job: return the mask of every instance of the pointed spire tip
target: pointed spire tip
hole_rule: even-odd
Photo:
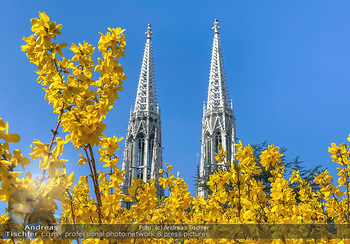
[[[218,30],[220,29],[219,25],[218,24],[218,19],[215,19],[214,22],[214,27],[212,29],[214,30],[214,34],[219,34]]]
[[[148,24],[147,31],[145,33],[147,37],[147,39],[151,39],[151,35],[153,34],[151,26],[151,24]]]

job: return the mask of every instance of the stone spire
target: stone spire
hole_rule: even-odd
[[[214,24],[213,31],[214,29],[214,35],[212,51],[211,63],[209,80],[209,84],[207,102],[207,109],[210,109],[218,107],[222,107],[229,108],[229,102],[226,82],[224,70],[224,66],[223,61],[221,46],[219,35],[219,28],[218,21],[219,20],[215,19]]]
[[[219,38],[219,29],[218,20],[216,19],[213,26],[214,34],[211,62],[208,93],[207,104],[204,103],[203,107],[201,156],[199,170],[199,177],[197,177],[196,186],[196,195],[206,198],[210,192],[206,183],[209,179],[209,175],[211,174],[221,167],[215,160],[215,155],[218,151],[219,144],[227,153],[227,160],[232,161],[235,155],[235,118],[233,114],[233,105],[229,103],[223,61],[220,39]]]
[[[155,81],[154,76],[152,47],[151,40],[152,31],[151,30],[151,25],[148,25],[146,36],[146,42],[139,80],[138,87],[134,109],[130,111],[130,118],[125,143],[124,154],[122,168],[126,172],[123,176],[125,180],[121,185],[123,195],[128,193],[128,189],[132,184],[132,178],[141,179],[145,182],[154,178],[157,191],[157,197],[160,199],[164,194],[164,189],[159,184],[158,180],[163,174],[158,172],[162,167],[161,123],[159,106],[156,103]],[[129,209],[134,202],[123,201],[121,206]]]
[[[134,109],[134,112],[139,111],[149,111],[156,112],[157,108],[156,100],[155,81],[154,75],[153,58],[153,53],[152,49],[151,36],[153,34],[150,23],[148,25],[147,31],[145,32],[146,36],[146,41],[141,69],[138,86]]]

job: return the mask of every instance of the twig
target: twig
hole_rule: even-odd
[[[61,118],[64,112],[64,108],[62,108],[60,112],[60,114],[56,123],[56,126],[54,130],[52,130],[53,135],[49,145],[49,150],[48,161],[50,158],[51,154],[51,150],[53,146],[55,140],[55,136],[56,137],[58,133],[58,129],[61,122]],[[42,178],[40,180],[41,184],[45,179],[45,175],[46,169],[44,169],[42,174]]]
[[[98,173],[97,175],[96,165],[94,157],[92,148],[90,144],[87,145],[90,153],[90,158],[88,155],[87,149],[84,149],[88,158],[89,165],[91,174],[92,176],[93,182],[97,205],[97,209],[98,213],[99,223],[102,223],[102,218],[101,209],[102,205],[101,198],[98,181]]]

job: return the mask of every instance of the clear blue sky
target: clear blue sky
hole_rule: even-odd
[[[0,56],[1,90],[0,117],[9,122],[11,132],[19,133],[22,139],[19,145],[25,156],[29,156],[31,144],[34,138],[48,143],[57,118],[44,100],[44,92],[36,82],[35,68],[20,50],[23,36],[31,35],[30,19],[38,16],[38,11],[45,11],[53,21],[63,24],[62,35],[59,40],[70,44],[86,41],[96,46],[100,36],[97,32],[106,32],[108,27],[120,27],[125,29],[127,44],[126,58],[120,60],[128,78],[116,106],[108,115],[106,135],[126,136],[130,107],[134,103],[145,41],[146,24],[152,24],[154,34],[152,40],[153,44],[157,97],[161,110],[163,154],[164,162],[174,165],[174,174],[178,171],[188,184],[193,196],[196,164],[195,154],[200,151],[202,104],[206,100],[213,33],[212,28],[214,19],[219,18],[220,32],[229,96],[234,102],[237,136],[246,145],[266,141],[288,149],[287,154],[289,160],[299,155],[307,168],[320,164],[330,169],[332,175],[336,176],[336,164],[332,163],[328,151],[331,142],[344,143],[350,132],[349,94],[350,88],[350,2],[343,0],[334,1],[314,0],[279,0],[263,1],[259,0],[195,1],[113,1],[3,1],[0,9],[1,51]],[[69,145],[63,158],[70,159],[67,170],[87,174],[87,170],[77,166],[77,152]],[[31,169],[34,174],[41,172],[33,165]],[[123,142],[119,154],[123,154]],[[70,52],[66,50],[65,54],[70,57]]]

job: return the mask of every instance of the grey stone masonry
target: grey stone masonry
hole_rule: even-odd
[[[233,112],[233,104],[229,100],[225,76],[222,52],[219,34],[219,29],[220,29],[217,18],[214,22],[214,35],[212,51],[207,102],[203,104],[202,135],[201,156],[199,170],[199,175],[196,180],[196,196],[202,196],[206,199],[208,197],[209,189],[206,183],[209,179],[209,175],[220,168],[225,169],[215,161],[215,153],[217,153],[219,144],[221,144],[222,148],[227,152],[227,159],[230,161],[234,159],[235,153],[235,118]]]
[[[164,194],[163,187],[159,185],[158,180],[163,174],[158,172],[162,167],[161,125],[159,104],[157,104],[156,97],[152,47],[151,38],[152,33],[151,25],[148,25],[146,36],[146,41],[137,92],[134,108],[130,112],[130,116],[127,133],[125,141],[124,158],[123,156],[122,170],[126,170],[124,177],[125,181],[121,184],[122,194],[127,194],[133,178],[140,179],[146,182],[151,179],[156,179],[157,197],[160,199]],[[130,208],[133,202],[122,201],[122,208]]]

